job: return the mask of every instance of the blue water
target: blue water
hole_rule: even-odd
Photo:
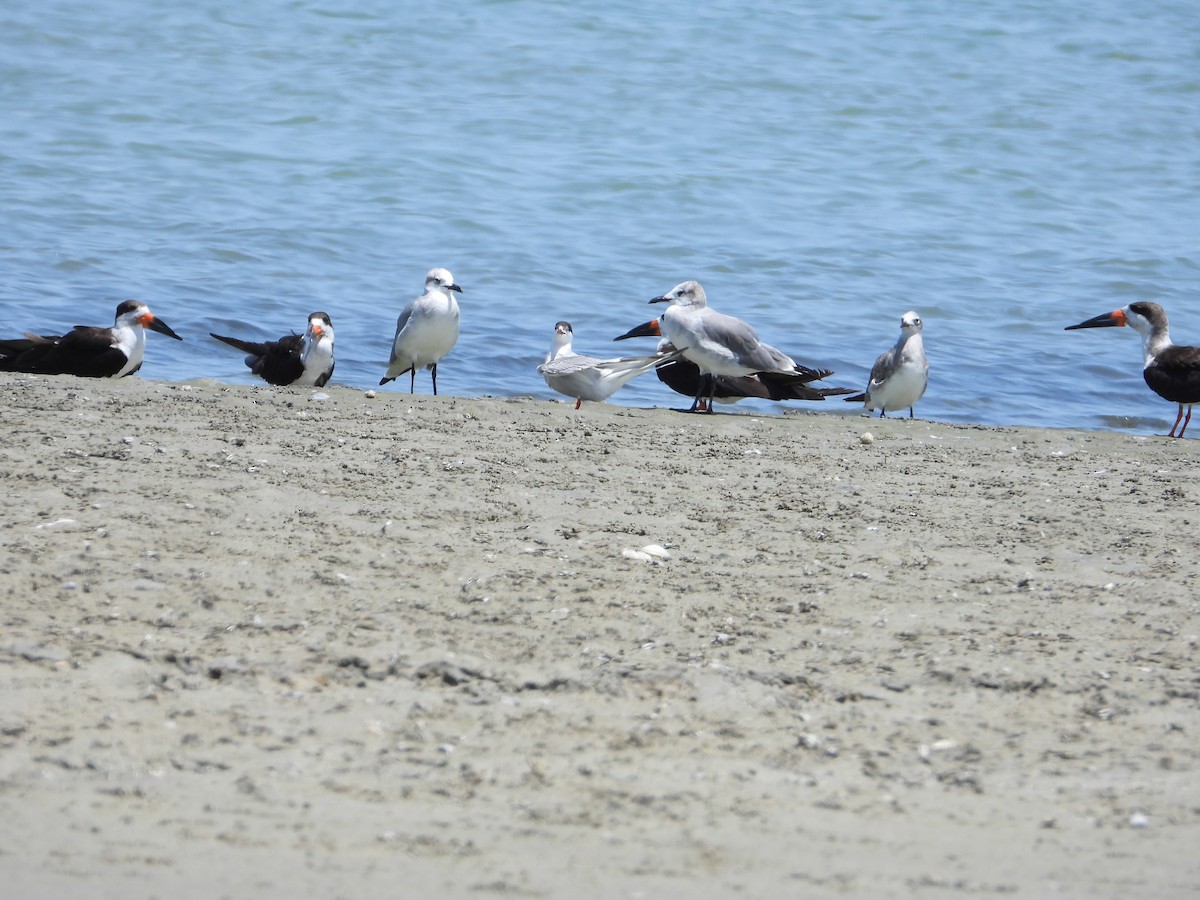
[[[536,373],[556,319],[574,323],[577,350],[603,356],[637,352],[610,339],[654,314],[647,301],[688,277],[702,281],[714,307],[752,321],[765,339],[805,362],[837,369],[833,382],[858,388],[909,307],[922,312],[932,380],[920,414],[949,421],[1165,431],[1175,411],[1141,383],[1139,341],[1129,329],[1064,333],[1063,326],[1142,298],[1166,306],[1177,342],[1200,343],[1200,8],[1192,2],[798,2],[560,4],[546,0],[472,0],[452,5],[377,0],[261,3],[10,0],[0,12],[0,180],[3,323],[14,332],[110,322],[117,300],[138,296],[186,339],[182,345],[151,334],[143,378],[251,381],[237,353],[208,339],[209,330],[269,338],[303,326],[308,311],[328,310],[337,329],[337,382],[368,388],[382,375],[396,315],[434,265],[448,266],[464,289],[462,338],[438,370],[442,394],[553,396]],[[613,398],[628,405],[674,405],[682,401],[649,375]]]

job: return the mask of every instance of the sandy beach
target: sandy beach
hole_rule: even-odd
[[[1200,696],[1196,440],[872,419],[816,404],[771,415],[713,414],[559,402],[237,386],[4,375],[3,524],[0,534],[0,866],[8,897],[980,897],[1195,898],[1200,892]]]

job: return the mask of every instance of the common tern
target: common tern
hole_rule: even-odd
[[[577,400],[575,408],[579,409],[583,400],[598,402],[604,401],[630,380],[654,367],[678,358],[682,352],[677,350],[652,356],[601,359],[580,355],[573,351],[573,328],[567,321],[558,321],[555,326],[552,346],[544,362],[537,370],[552,389]]]

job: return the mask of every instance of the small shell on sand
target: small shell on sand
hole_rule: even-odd
[[[860,435],[859,439],[861,444],[865,445],[869,445],[873,444],[875,439],[872,433],[868,432],[865,432]]]
[[[637,550],[630,548],[626,548],[621,551],[624,558],[645,562],[660,562],[670,558],[670,552],[660,545],[656,544],[651,544]]]

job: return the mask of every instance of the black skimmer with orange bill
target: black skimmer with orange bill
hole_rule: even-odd
[[[658,366],[656,372],[659,379],[677,393],[690,397],[707,394],[709,385],[703,381],[706,377],[714,380],[712,395],[717,402],[733,403],[746,398],[756,398],[775,401],[794,400],[819,401],[829,397],[854,393],[852,389],[839,387],[813,388],[808,382],[834,374],[827,370],[812,370],[813,374],[803,375],[757,374],[737,377],[731,376],[703,376],[696,364],[685,358],[679,357]],[[613,340],[616,341],[651,336],[660,338],[658,349],[660,353],[675,350],[674,346],[662,336],[659,320],[654,319],[634,328]],[[694,405],[692,411],[703,410],[706,402],[703,398]]]
[[[145,329],[149,329],[179,340],[183,340],[141,301],[127,300],[117,305],[114,326],[110,328],[78,325],[64,335],[55,336],[27,333],[20,339],[0,340],[0,370],[44,374],[67,374],[83,377],[120,377],[137,372],[142,365],[145,345]]]
[[[437,364],[454,346],[459,336],[460,310],[452,292],[461,293],[463,289],[455,283],[452,275],[446,268],[433,268],[426,275],[423,294],[409,303],[399,315],[388,365],[384,376],[378,383],[382,386],[406,372],[410,373],[410,394],[415,392],[415,377],[418,369],[423,367],[431,370],[433,394],[437,394]]]
[[[669,307],[659,318],[662,335],[676,347],[681,348],[684,356],[697,366],[702,375],[741,377],[751,375],[782,375],[814,381],[833,373],[803,366],[774,347],[760,340],[752,327],[743,320],[720,313],[709,307],[703,287],[697,281],[684,281],[663,295],[652,299],[650,303],[670,303]],[[712,400],[716,379],[708,379],[696,396],[693,410],[697,409],[706,392],[708,401]],[[710,401],[707,411],[712,413],[712,405]]]
[[[246,353],[245,363],[253,373],[273,385],[293,385],[303,387],[324,387],[334,372],[334,332],[329,314],[319,311],[310,313],[305,333],[287,335],[275,341],[256,342],[210,333],[212,337]]]
[[[551,389],[577,400],[575,408],[579,409],[583,400],[598,402],[604,401],[630,380],[656,366],[667,364],[681,355],[677,350],[652,356],[600,359],[576,354],[573,349],[573,329],[569,322],[560,321],[555,324],[553,343],[544,363],[537,369]]]
[[[928,362],[924,351],[922,334],[923,324],[917,311],[908,311],[902,315],[900,334],[895,344],[877,358],[871,370],[867,390],[863,393],[846,398],[847,402],[863,402],[868,411],[879,409],[881,418],[890,410],[901,410],[907,407],[913,419],[915,403],[924,395],[928,382]]]
[[[1174,345],[1170,339],[1166,312],[1157,302],[1139,301],[1065,328],[1069,330],[1103,327],[1130,326],[1142,335],[1144,359],[1143,377],[1147,385],[1157,394],[1167,400],[1178,404],[1177,418],[1169,433],[1170,437],[1182,437],[1190,420],[1193,404],[1200,403],[1200,347]],[[1174,430],[1183,422],[1177,436]]]

